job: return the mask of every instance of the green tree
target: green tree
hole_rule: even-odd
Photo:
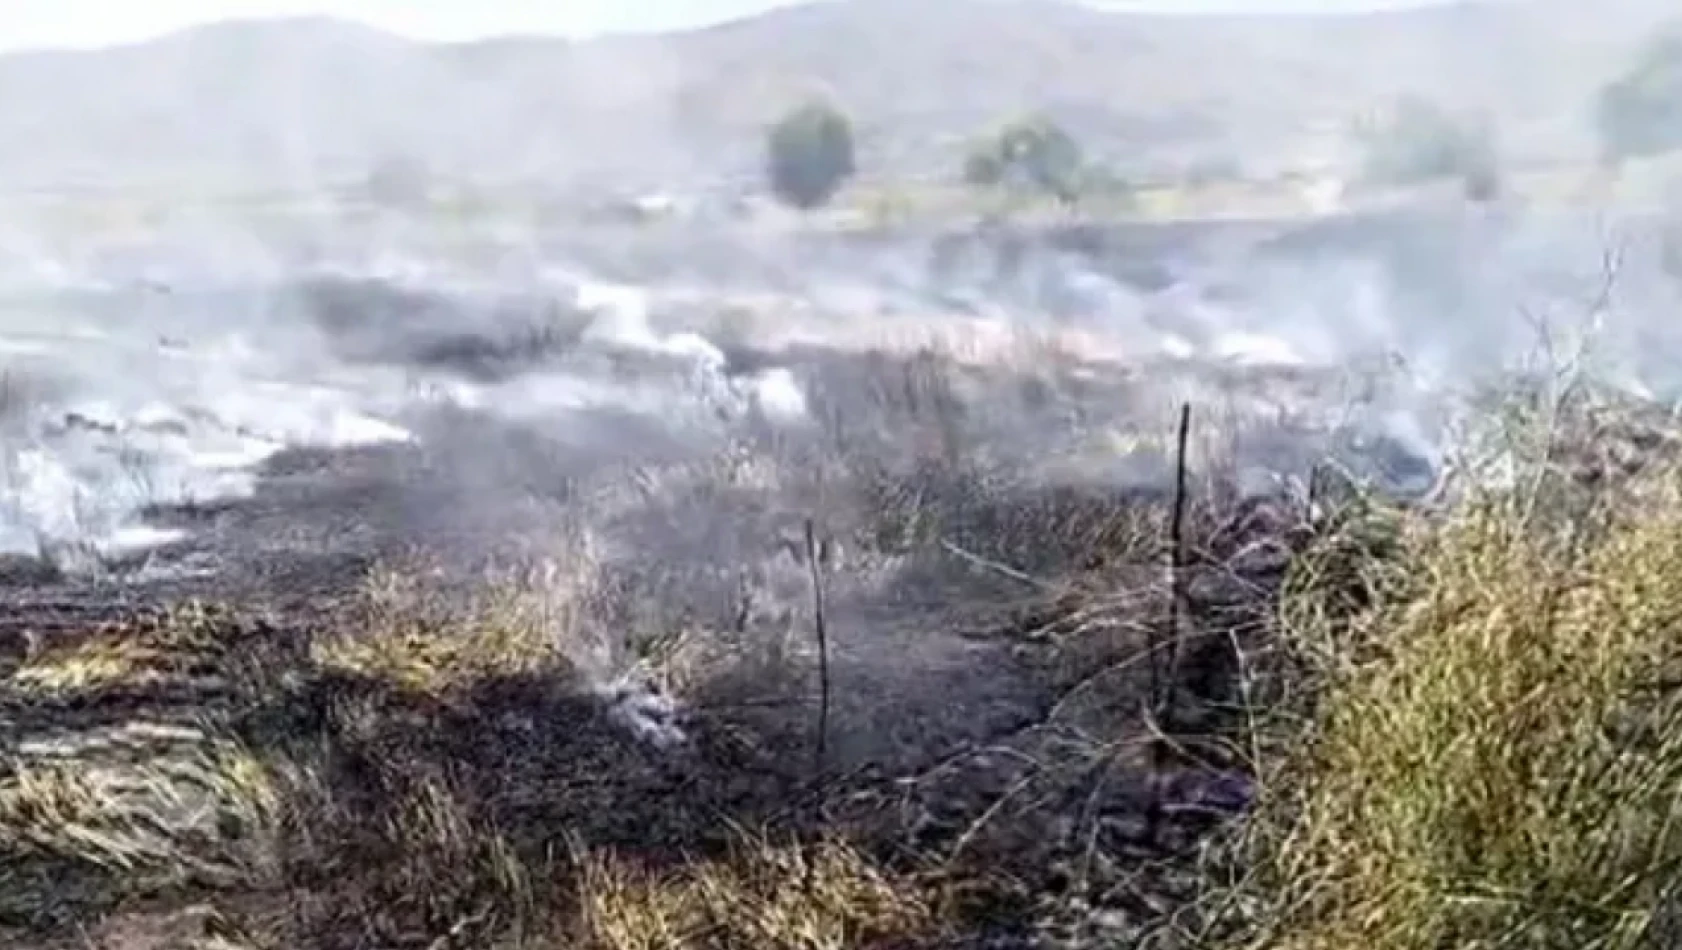
[[[963,176],[968,184],[986,187],[1004,186],[1026,188],[1050,194],[1067,203],[1078,200],[1089,171],[1082,148],[1072,135],[1050,119],[1040,116],[1033,116],[1011,123],[976,145],[966,157]]]
[[[1429,101],[1410,97],[1399,100],[1389,114],[1356,130],[1364,150],[1364,176],[1371,182],[1387,185],[1408,185],[1449,178],[1461,179],[1467,198],[1483,202],[1497,197],[1501,189],[1498,151],[1492,126],[1457,118]]]
[[[1659,36],[1649,43],[1631,70],[1604,87],[1596,100],[1595,117],[1603,158],[1609,162],[1617,162],[1627,158],[1654,155],[1682,149],[1682,25]]]
[[[794,109],[772,126],[767,138],[767,168],[772,190],[784,203],[804,211],[826,205],[856,171],[853,129],[847,117],[830,104],[813,102]]]

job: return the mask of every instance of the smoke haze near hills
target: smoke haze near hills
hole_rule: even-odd
[[[1561,0],[1428,7],[1364,17],[1148,16],[1057,4],[942,0],[906,5],[858,1],[791,7],[695,31],[575,41],[526,35],[434,45],[323,17],[200,25],[136,45],[101,50],[19,52],[0,57],[0,179],[13,187],[125,182],[176,187],[280,187],[356,177],[384,158],[402,155],[451,176],[552,181],[602,176],[648,182],[675,175],[740,175],[754,169],[756,134],[772,116],[812,89],[826,89],[855,112],[882,172],[930,173],[978,129],[1020,110],[1044,108],[1066,121],[1093,149],[1134,167],[1164,156],[1231,155],[1265,166],[1316,146],[1326,132],[1402,93],[1442,98],[1456,108],[1497,114],[1515,159],[1587,155],[1591,98],[1671,10],[1656,0],[1621,0],[1590,6]]]

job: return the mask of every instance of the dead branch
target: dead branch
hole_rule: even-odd
[[[809,517],[805,523],[806,558],[812,583],[815,635],[817,640],[820,695],[815,752],[815,772],[821,776],[827,769],[827,743],[831,696],[824,594],[815,525]]]
[[[1053,590],[1053,585],[1009,566],[980,556],[967,551],[944,539],[939,542],[942,549],[974,566],[994,572],[1027,585],[1043,590]]]
[[[1153,657],[1151,691],[1153,714],[1158,719],[1163,718],[1164,706],[1170,701],[1171,685],[1165,682],[1177,664],[1183,593],[1186,548],[1184,534],[1184,522],[1187,497],[1188,467],[1187,455],[1192,405],[1186,403],[1181,406],[1176,449],[1176,480],[1171,517],[1169,544],[1169,593],[1166,655],[1158,635],[1153,634],[1150,650]]]

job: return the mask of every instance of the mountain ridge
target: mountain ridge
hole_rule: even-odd
[[[651,180],[748,172],[758,159],[758,129],[797,99],[822,90],[849,108],[859,126],[869,166],[890,174],[931,173],[947,166],[968,135],[1022,110],[1049,111],[1122,165],[1169,164],[1217,154],[1284,163],[1341,124],[1402,94],[1418,94],[1497,117],[1514,148],[1526,157],[1585,153],[1591,96],[1674,11],[1658,0],[1608,0],[1589,10],[1569,0],[1463,4],[1358,14],[1190,16],[1115,12],[1043,0],[950,0],[913,4],[847,0],[801,4],[686,31],[577,39],[516,34],[457,43],[420,42],[351,21],[317,17],[231,21],[194,27],[143,42],[94,50],[39,50],[0,54],[0,186],[180,179],[298,184],[353,175],[389,157],[402,156],[446,175],[557,180]]]

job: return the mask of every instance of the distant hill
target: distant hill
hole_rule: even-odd
[[[839,0],[800,6],[697,31],[588,41],[518,37],[462,44],[423,44],[343,22],[315,19],[231,22],[189,30],[145,44],[95,51],[42,51],[0,56],[0,186],[191,181],[283,185],[356,174],[385,158],[405,157],[454,176],[643,179],[752,170],[758,158],[759,129],[784,106],[813,90],[827,90],[854,111],[869,165],[899,174],[945,169],[966,135],[1022,109],[1048,109],[1117,161],[1138,166],[1212,156],[1289,163],[1354,115],[1406,92],[1497,115],[1512,150],[1529,157],[1586,153],[1588,99],[1676,9],[1670,0],[1535,0],[1476,3],[1367,15],[1174,17],[1110,13],[1043,0]]]

